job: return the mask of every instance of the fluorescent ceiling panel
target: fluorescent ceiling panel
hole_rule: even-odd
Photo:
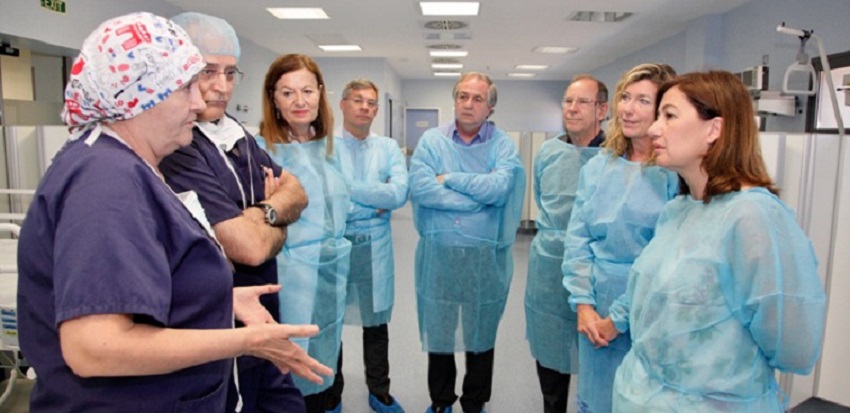
[[[423,16],[477,16],[479,11],[479,2],[419,2]]]
[[[431,57],[465,57],[468,55],[468,51],[450,50],[433,50],[429,52]]]
[[[459,72],[433,72],[434,76],[443,77],[456,77],[461,75],[461,73]]]
[[[572,53],[578,50],[578,48],[574,47],[550,46],[538,46],[531,51],[538,53],[563,54],[568,53]]]
[[[521,70],[525,70],[540,71],[545,70],[550,66],[546,65],[517,65],[514,69]]]
[[[531,73],[508,73],[508,76],[511,77],[530,78],[535,76],[535,74]]]
[[[358,45],[319,45],[318,47],[327,52],[343,52],[360,51],[363,49]]]
[[[463,65],[459,63],[435,63],[430,66],[434,69],[462,69]]]
[[[329,19],[329,17],[322,8],[298,8],[283,7],[279,8],[266,8],[271,14],[280,19]]]

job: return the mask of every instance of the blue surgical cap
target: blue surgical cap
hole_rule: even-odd
[[[193,12],[186,12],[174,16],[171,20],[183,28],[188,34],[193,44],[205,55],[221,55],[234,56],[238,62],[241,52],[239,42],[234,29],[228,22],[220,18],[204,14]]]

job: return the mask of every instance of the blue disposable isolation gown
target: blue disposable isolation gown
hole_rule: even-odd
[[[563,277],[561,270],[564,252],[564,240],[578,185],[580,168],[598,152],[599,148],[580,148],[556,138],[546,141],[541,147],[534,161],[534,197],[539,209],[539,215],[536,221],[538,231],[531,244],[529,256],[528,273],[525,296],[526,326],[526,335],[530,345],[532,355],[542,366],[566,374],[578,373],[578,359],[576,315],[570,308],[568,302],[569,293],[562,287]]]
[[[495,128],[489,141],[468,146],[455,143],[439,129],[432,129],[424,133],[411,160],[411,197],[415,225],[421,238],[417,246],[415,272],[420,337],[424,351],[436,353],[452,353],[456,351],[481,352],[493,349],[499,321],[504,310],[513,270],[512,248],[519,222],[525,187],[525,175],[516,146],[504,131]],[[444,185],[438,182],[435,176],[445,174]]]
[[[350,273],[348,283],[345,323],[370,327],[386,324],[390,321],[394,299],[394,264],[390,223],[391,211],[399,208],[406,203],[408,194],[408,174],[405,160],[397,143],[389,138],[372,135],[362,140],[347,135],[340,140],[345,144],[339,146],[343,172],[351,193],[351,202],[345,234],[352,244]]]
[[[274,161],[298,178],[308,197],[308,206],[302,213],[300,219],[288,226],[287,240],[277,259],[279,281],[282,286],[280,292],[281,322],[288,324],[317,324],[321,331],[310,339],[292,339],[307,350],[308,354],[326,366],[336,369],[340,347],[351,244],[344,236],[346,216],[349,209],[350,199],[340,168],[339,151],[335,150],[332,156],[327,156],[325,137],[304,143],[274,144],[274,151],[268,150]],[[305,395],[315,394],[329,388],[333,380],[326,378],[323,384],[318,385],[296,376],[294,380]],[[257,136],[261,148],[266,149],[265,139]],[[335,141],[335,148],[339,148],[339,141]]]
[[[673,172],[657,166],[647,166],[619,157],[612,157],[611,152],[604,150],[591,159],[581,170],[578,190],[567,232],[563,265],[564,285],[571,294],[569,302],[574,311],[577,304],[591,304],[602,318],[608,317],[610,304],[625,292],[629,270],[635,259],[652,238],[658,216],[664,204],[678,193],[678,176]],[[581,368],[578,392],[580,411],[606,413],[611,411],[611,393],[616,369],[631,346],[629,336],[621,335],[606,347],[595,349],[586,336],[579,337],[579,360]]]
[[[634,345],[617,372],[614,391],[614,410],[618,412],[782,412],[785,408],[775,377],[775,370],[808,375],[819,356],[825,324],[825,295],[818,276],[816,258],[811,244],[796,223],[793,213],[775,196],[762,187],[713,197],[707,205],[688,196],[681,196],[667,205],[660,217],[655,237],[635,263],[630,275],[628,292],[612,306],[612,318],[619,329],[629,328]]]

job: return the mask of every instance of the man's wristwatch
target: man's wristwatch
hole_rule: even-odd
[[[271,226],[282,226],[283,224],[278,222],[276,209],[271,205],[266,203],[259,202],[250,206],[262,209],[264,213],[264,219],[267,224]]]

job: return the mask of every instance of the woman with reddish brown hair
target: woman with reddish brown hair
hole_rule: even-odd
[[[306,55],[291,54],[278,57],[268,69],[264,83],[263,115],[258,142],[280,166],[298,178],[307,193],[308,205],[303,211],[299,220],[289,225],[285,243],[277,258],[279,283],[285,286],[280,292],[281,322],[292,323],[296,320],[309,320],[320,327],[319,334],[307,340],[294,340],[324,365],[338,367],[351,245],[344,236],[350,197],[341,169],[339,155],[333,151],[333,125],[332,113],[328,105],[325,82],[316,62]],[[298,378],[293,379],[304,394],[308,413],[323,413],[328,405],[329,389],[334,380],[319,384]]]
[[[617,371],[613,399],[615,412],[783,412],[786,406],[775,379],[775,370],[808,375],[819,355],[825,320],[825,295],[817,273],[817,261],[809,240],[798,226],[793,213],[778,199],[761,156],[750,98],[743,84],[729,72],[716,71],[683,75],[661,87],[657,121],[650,127],[657,163],[678,173],[682,182],[679,196],[665,206],[660,216],[655,236],[633,265],[626,294],[612,306],[619,308],[613,320],[619,332],[629,331],[634,345]]]

